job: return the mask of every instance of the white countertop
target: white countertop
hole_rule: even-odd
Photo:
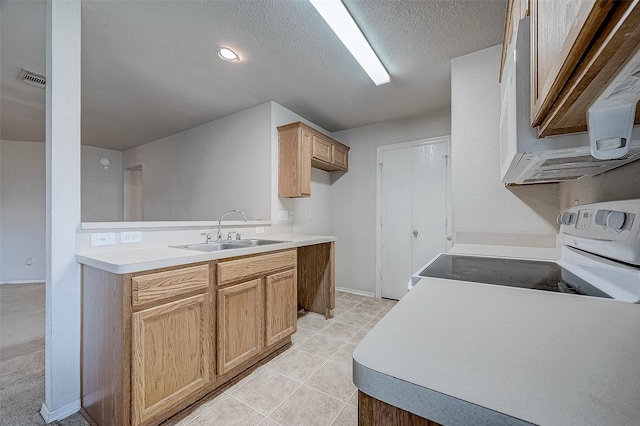
[[[282,241],[282,243],[210,252],[204,252],[186,249],[163,246],[85,253],[76,253],[76,262],[117,274],[123,274],[212,260],[253,254],[336,241],[334,236],[323,236],[290,234],[285,235],[268,236],[264,239]]]
[[[637,425],[640,418],[640,305],[574,295],[436,279],[422,279],[371,331],[354,350],[354,381],[362,391],[376,398],[435,421],[449,425],[463,424],[523,424],[527,422],[544,425]]]

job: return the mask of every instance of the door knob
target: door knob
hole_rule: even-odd
[[[452,240],[452,237],[451,236],[447,236],[447,240],[450,241]]]
[[[418,235],[418,230],[414,229],[412,232],[414,237],[417,237]]]

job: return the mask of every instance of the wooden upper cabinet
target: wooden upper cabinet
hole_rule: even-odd
[[[587,130],[586,111],[611,79],[621,69],[640,43],[640,8],[637,1],[587,0],[530,0],[531,28],[531,91],[531,118],[532,126],[538,126],[538,132],[541,137]],[[638,123],[639,114],[635,114]]]
[[[312,154],[312,158],[316,160],[323,161],[327,163],[332,163],[332,144],[323,138],[313,135]]]
[[[342,146],[332,145],[332,163],[337,167],[343,168],[344,170],[348,170],[348,149],[346,149]]]
[[[519,21],[529,15],[530,0],[509,0],[507,3],[507,7],[502,49],[501,65],[500,70],[500,80],[501,82],[507,53],[515,35]]]
[[[348,168],[348,147],[301,122],[297,122],[278,127],[279,139],[279,198],[310,197],[311,167],[327,171],[339,171],[346,172]]]

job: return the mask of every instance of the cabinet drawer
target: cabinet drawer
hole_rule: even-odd
[[[342,147],[336,145],[332,145],[332,163],[336,166],[345,170],[348,168],[348,151]]]
[[[193,292],[200,290],[204,292],[208,289],[209,283],[209,265],[200,265],[196,266],[132,277],[132,306],[137,306],[178,296],[181,294]]]
[[[313,147],[312,154],[313,158],[330,163],[332,162],[332,144],[314,135],[313,138]]]
[[[227,261],[222,261],[218,263],[217,272],[217,281],[219,285],[236,281],[254,276],[266,274],[270,272],[288,268],[296,267],[297,251],[294,249],[286,251]]]

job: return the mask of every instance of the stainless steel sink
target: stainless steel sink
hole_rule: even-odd
[[[207,252],[221,251],[223,250],[236,249],[282,243],[287,241],[262,240],[260,239],[246,239],[244,240],[230,240],[216,241],[209,243],[182,245],[171,246],[171,247]]]
[[[243,245],[248,246],[260,246],[274,244],[289,242],[287,241],[263,240],[261,239],[244,239],[242,240],[235,240],[234,243]]]
[[[211,252],[231,249],[235,249],[247,247],[245,245],[233,244],[228,243],[224,242],[220,243],[216,242],[214,243],[206,243],[186,245],[181,245],[171,246],[171,247],[207,252]]]

